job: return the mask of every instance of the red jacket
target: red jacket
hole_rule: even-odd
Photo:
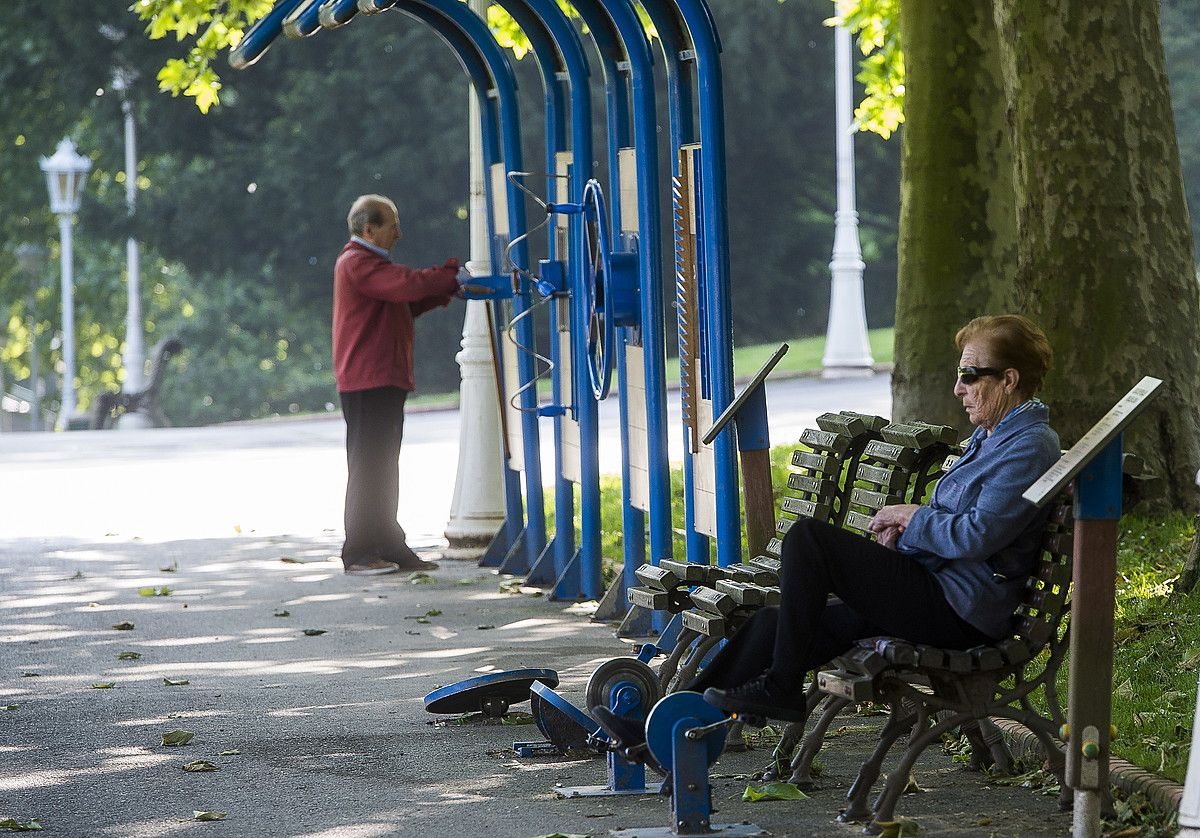
[[[346,244],[335,265],[333,312],[333,356],[336,388],[340,393],[394,385],[409,391],[414,389],[413,360],[414,318],[433,308],[447,305],[457,290],[456,267],[413,269],[394,263],[352,241]]]

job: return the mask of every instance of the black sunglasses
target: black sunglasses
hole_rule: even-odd
[[[975,383],[982,377],[991,376],[1002,377],[1005,371],[997,368],[976,366],[971,366],[962,366],[957,368],[957,374],[960,382],[965,385],[969,385]]]

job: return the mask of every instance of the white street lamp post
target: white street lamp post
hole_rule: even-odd
[[[24,243],[16,248],[16,254],[20,268],[26,275],[29,281],[30,288],[28,308],[30,337],[30,377],[32,397],[30,416],[30,430],[41,430],[40,410],[41,388],[37,339],[37,290],[41,283],[41,277],[45,266],[46,248],[32,243]]]
[[[862,275],[864,267],[859,242],[855,192],[853,142],[850,32],[839,25],[835,31],[836,75],[836,121],[837,199],[834,248],[830,267],[832,278],[826,345],[823,360],[823,377],[830,378],[871,374],[873,362],[867,333]]]
[[[124,376],[123,390],[127,394],[138,392],[145,387],[144,365],[145,357],[141,304],[139,244],[132,232],[127,241],[127,299],[125,351],[123,356]],[[131,222],[135,216],[137,191],[137,168],[136,131],[130,91],[137,74],[133,70],[122,68],[114,72],[112,87],[120,96],[124,122],[126,209]]]
[[[456,358],[461,370],[459,458],[454,492],[445,535],[449,543],[446,558],[476,559],[483,554],[490,540],[503,524],[505,516],[500,441],[499,405],[493,375],[491,333],[488,324],[486,301],[467,301],[461,349]],[[474,275],[491,274],[487,229],[480,114],[475,90],[471,89],[469,96],[469,184],[470,252],[467,268]],[[470,0],[470,7],[481,16],[486,14],[487,0]]]
[[[76,397],[74,379],[76,370],[73,289],[73,250],[72,231],[73,217],[79,208],[84,177],[91,168],[91,162],[77,152],[74,142],[65,137],[59,144],[53,156],[40,158],[40,167],[46,175],[49,194],[51,211],[58,216],[61,242],[62,333],[63,363],[62,401],[58,422],[59,430],[67,430],[76,409]]]

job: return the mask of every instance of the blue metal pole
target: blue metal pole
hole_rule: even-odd
[[[502,4],[522,29],[529,41],[543,81],[546,141],[546,157],[552,170],[556,152],[564,144],[564,91],[557,77],[561,66],[561,58],[555,43],[538,18],[530,13],[523,3],[510,0]],[[525,551],[511,551],[500,567],[500,572],[529,573],[526,580],[530,585],[553,581],[553,575],[544,568],[545,557],[553,550],[552,544],[547,546],[530,562]],[[554,441],[556,457],[561,456],[561,434],[557,421],[554,426]],[[548,253],[549,258],[555,258],[555,243],[551,235]],[[550,332],[553,337],[555,324],[550,322]]]
[[[590,599],[599,596],[600,542],[598,481],[598,462],[594,469],[588,469],[587,450],[598,453],[598,411],[593,399],[580,402],[577,389],[570,394],[580,426],[581,448],[581,526],[580,551],[575,553],[574,492],[573,485],[562,477],[562,464],[560,459],[558,488],[562,507],[556,500],[556,528],[561,527],[565,539],[556,544],[555,565],[557,576],[551,595],[551,599]],[[568,197],[571,202],[582,202],[584,186],[591,175],[593,151],[588,63],[578,33],[554,0],[525,0],[551,32],[560,50],[566,68],[570,91],[572,161],[568,170]],[[584,275],[582,216],[571,215],[568,222],[568,287],[575,290],[571,309]],[[578,381],[579,369],[572,358],[572,381]],[[595,488],[591,493],[585,489],[590,478]],[[559,429],[566,420],[564,416],[556,419]],[[568,332],[574,336],[573,326],[568,320]],[[589,502],[594,503],[594,510],[586,509]],[[560,380],[560,399],[569,396],[561,392]]]
[[[485,22],[458,0],[422,0],[421,4],[438,13],[458,27],[477,48],[493,75],[498,102],[501,151],[507,171],[523,170],[515,76],[505,54],[496,42]],[[519,381],[523,389],[520,401],[525,476],[526,524],[525,539],[526,561],[514,564],[513,570],[524,573],[534,564],[544,548],[546,539],[536,394],[532,383],[536,377],[535,361],[529,353],[523,352],[518,355]],[[509,229],[515,243],[509,251],[514,267],[529,271],[528,247],[523,238],[526,230],[524,209],[520,191],[510,183],[506,185]],[[514,319],[531,307],[531,287],[523,278],[513,299]],[[534,347],[535,341],[532,317],[522,317],[517,326],[517,339],[525,346]]]
[[[634,6],[627,0],[618,0],[599,7],[587,1],[575,5],[592,32],[602,32],[602,15],[616,31],[628,69],[628,79],[632,92],[633,147],[635,151],[638,211],[637,247],[640,282],[640,334],[627,328],[618,349],[623,461],[623,525],[625,536],[625,563],[616,598],[624,604],[624,590],[635,581],[634,572],[645,560],[645,521],[641,511],[634,508],[629,499],[628,393],[624,373],[624,344],[637,336],[642,342],[646,393],[650,528],[650,560],[654,563],[671,556],[671,515],[666,423],[665,334],[661,271],[661,225],[658,201],[658,170],[653,55]],[[620,228],[620,189],[618,149],[629,144],[627,88],[615,71],[605,75],[609,101],[610,171],[611,199],[614,205],[614,227]],[[606,45],[597,40],[597,48],[603,52]]]
[[[709,383],[714,416],[719,416],[733,400],[732,323],[728,236],[724,117],[719,37],[710,11],[704,0],[674,0],[690,32],[695,51],[698,82],[699,131],[701,138],[701,201],[704,233],[702,247],[704,259]],[[717,562],[721,567],[741,560],[741,537],[736,449],[733,436],[727,429],[714,440],[716,500]]]

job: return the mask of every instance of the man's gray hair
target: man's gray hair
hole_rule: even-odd
[[[384,211],[389,210],[399,216],[394,202],[384,196],[376,194],[366,194],[357,198],[353,203],[347,217],[347,223],[351,235],[362,235],[367,224],[378,225],[384,224],[387,219]]]

